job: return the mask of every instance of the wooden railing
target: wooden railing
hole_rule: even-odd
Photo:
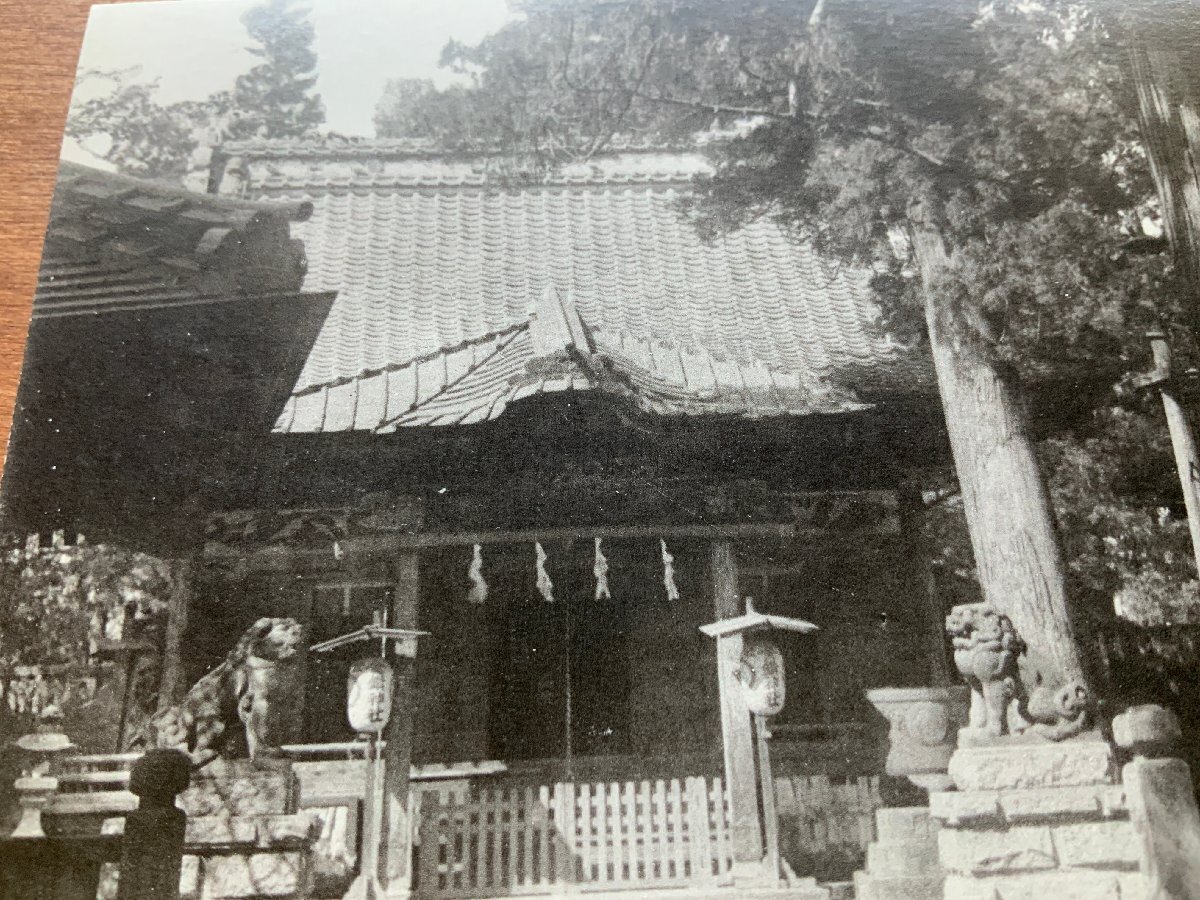
[[[46,814],[62,816],[121,816],[137,807],[137,799],[128,789],[130,766],[140,757],[141,753],[75,755],[64,760],[57,775],[59,787],[46,808]]]
[[[695,778],[599,784],[559,783],[551,786],[485,789],[467,801],[424,793],[414,814],[420,824],[416,852],[417,895],[422,898],[471,898],[523,894],[555,894],[577,887],[605,889],[711,885],[730,868],[727,801],[720,779]]]
[[[512,778],[501,763],[488,762],[414,768],[411,793],[415,871],[421,898],[456,898],[636,887],[683,887],[710,884],[729,868],[728,809],[720,778],[695,777],[531,785],[519,772]],[[838,783],[824,775],[776,777],[776,797],[781,855],[798,874],[841,880],[861,866],[865,850],[874,837],[874,811],[883,805],[878,777],[861,777]],[[352,878],[359,861],[360,808],[366,767],[356,745],[298,749],[295,755],[300,807],[319,816],[324,829],[313,860],[334,877]],[[124,815],[137,804],[127,789],[129,768],[137,753],[70,757],[60,775],[60,789],[47,808],[48,815],[77,816],[93,830],[104,817]]]

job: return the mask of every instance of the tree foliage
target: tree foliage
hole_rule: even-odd
[[[246,50],[262,61],[237,78],[231,90],[217,92],[206,99],[163,104],[157,100],[158,80],[143,80],[137,67],[113,71],[89,70],[81,73],[80,85],[108,83],[109,89],[101,95],[72,105],[65,132],[126,174],[156,179],[179,181],[187,170],[190,155],[201,143],[225,139],[298,137],[312,132],[324,122],[324,109],[320,96],[314,93],[316,57],[312,47],[315,34],[306,9],[294,0],[269,0],[246,11],[241,20],[252,43]]]
[[[232,138],[283,138],[298,137],[314,132],[326,119],[321,97],[315,93],[317,57],[313,49],[314,29],[305,9],[297,6],[296,0],[270,0],[247,11],[242,20],[249,36],[256,45],[247,49],[262,62],[237,78],[232,97],[233,120],[229,123],[228,136]]]
[[[499,145],[527,167],[586,159],[628,138],[659,144],[705,143],[715,167],[692,206],[697,226],[711,237],[767,215],[806,236],[826,252],[890,268],[879,280],[901,331],[903,310],[917,311],[903,260],[896,261],[888,239],[917,205],[961,253],[960,279],[944,300],[979,338],[1015,364],[1034,372],[1075,356],[1089,362],[1121,336],[1159,318],[1163,284],[1149,279],[1161,260],[1141,264],[1123,249],[1141,234],[1141,218],[1153,209],[1153,190],[1122,84],[1121,62],[1104,23],[1075,5],[1044,9],[994,3],[981,14],[974,4],[950,2],[894,4],[869,0],[834,0],[816,24],[803,4],[654,3],[558,4],[532,8],[528,18],[474,47],[448,44],[442,62],[474,80],[471,89],[389,91],[376,119],[382,134],[434,138],[445,147]],[[1036,253],[1047,238],[1084,254]],[[921,324],[908,321],[907,335],[920,334]]]
[[[952,265],[936,287],[937,314],[1006,376],[1067,400],[1038,424],[1049,438],[1040,446],[1077,596],[1105,603],[1120,594],[1129,610],[1151,595],[1190,598],[1188,554],[1182,552],[1178,486],[1172,481],[1161,414],[1152,399],[1119,397],[1106,389],[1125,373],[1149,367],[1145,329],[1166,326],[1184,360],[1196,358],[1181,292],[1156,230],[1157,204],[1113,23],[1118,10],[1066,2],[887,2],[883,0],[829,0],[819,3],[638,2],[529,4],[526,17],[476,46],[447,45],[442,63],[471,79],[469,88],[392,91],[376,117],[381,134],[430,138],[447,147],[501,147],[515,172],[527,173],[587,158],[629,141],[704,148],[714,166],[685,209],[703,235],[714,237],[765,216],[831,255],[874,268],[887,331],[915,345],[926,337],[920,283],[906,237],[915,222],[934,229],[947,243]],[[1172,601],[1169,616],[1192,615],[1181,601]]]
[[[0,668],[7,673],[21,665],[54,665],[81,666],[87,663],[103,643],[127,639],[139,626],[165,610],[172,583],[169,565],[154,556],[103,544],[91,545],[82,540],[68,546],[58,537],[49,546],[38,543],[36,536],[21,544],[9,539],[0,568],[0,592],[5,600],[0,606]]]

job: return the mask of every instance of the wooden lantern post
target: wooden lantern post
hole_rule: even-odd
[[[763,881],[777,886],[781,876],[781,866],[778,846],[778,826],[768,740],[770,736],[767,719],[781,710],[786,696],[785,676],[781,653],[773,638],[773,632],[812,633],[819,629],[815,624],[795,618],[760,613],[754,609],[752,598],[747,597],[744,615],[721,619],[700,628],[702,633],[717,640],[719,654],[726,650],[728,642],[740,644],[740,657],[733,675],[740,688],[743,705],[753,720],[754,747],[730,746],[730,735],[737,732],[733,729],[724,729],[725,741],[726,783],[731,783],[734,771],[757,768],[758,794],[756,805],[760,811],[765,852],[756,872],[739,873],[735,862],[734,880],[748,882]],[[722,693],[730,689],[722,679]]]
[[[408,854],[409,848],[406,836],[396,834],[397,817],[389,811],[393,800],[387,765],[380,778],[379,736],[398,719],[411,715],[411,708],[397,710],[395,706],[410,703],[409,692],[400,672],[387,662],[387,644],[393,641],[396,655],[411,661],[416,657],[417,637],[430,635],[423,631],[387,627],[379,615],[376,622],[353,632],[313,645],[310,650],[320,653],[357,642],[379,642],[380,656],[361,659],[352,666],[347,683],[347,717],[352,728],[367,739],[364,803],[363,850],[359,876],[345,896],[354,900],[381,900],[407,894],[407,867],[403,867],[400,878],[392,878],[389,865],[396,854]],[[410,762],[406,751],[402,763],[407,767]],[[395,754],[396,746],[388,746],[389,754]]]

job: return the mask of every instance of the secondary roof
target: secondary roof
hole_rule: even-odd
[[[113,312],[193,301],[199,296],[225,296],[299,292],[305,271],[304,247],[289,234],[289,228],[312,213],[309,203],[256,203],[199,193],[64,161],[60,168],[49,219],[34,306],[34,319]]]

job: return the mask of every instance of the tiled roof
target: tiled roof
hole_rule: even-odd
[[[256,203],[188,191],[174,186],[141,180],[68,162],[61,163],[49,221],[34,308],[35,317],[101,311],[150,300],[178,301],[200,291],[211,293],[231,288],[267,293],[295,291],[304,273],[303,248],[289,241],[289,225],[310,215],[310,203]]]
[[[799,371],[782,372],[717,357],[699,348],[687,350],[644,339],[591,331],[571,301],[548,288],[525,322],[394,365],[300,390],[291,397],[275,428],[285,432],[322,432],[352,430],[392,431],[400,427],[469,424],[495,418],[504,412],[508,404],[533,395],[577,391],[599,391],[620,396],[647,412],[665,415],[733,414],[753,417],[845,412],[865,407],[850,391],[827,384],[807,382]]]
[[[929,387],[927,367],[880,334],[865,272],[838,267],[765,220],[705,245],[677,210],[702,162],[697,156],[657,153],[624,154],[560,172],[535,184],[498,180],[478,160],[438,158],[407,145],[355,143],[349,153],[345,146],[244,144],[223,149],[242,196],[313,203],[313,215],[292,229],[305,243],[309,264],[306,290],[336,290],[339,296],[277,427],[285,431],[368,429],[475,421],[496,416],[512,401],[537,392],[598,389],[623,393],[644,409],[667,413],[803,414],[860,408],[859,391],[918,391]],[[547,297],[558,298],[589,334],[589,343],[558,341],[548,356],[538,350],[529,314]]]

